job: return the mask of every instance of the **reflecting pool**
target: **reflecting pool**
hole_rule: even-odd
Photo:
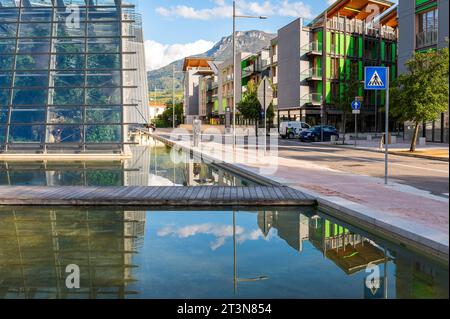
[[[120,208],[20,208],[2,207],[0,211],[0,298],[358,298],[448,298],[448,265],[432,260],[334,219],[311,208],[283,208],[213,211],[161,211]],[[75,264],[80,268],[80,288],[70,289],[66,287],[66,266]]]
[[[128,160],[112,162],[85,162],[81,161],[61,162],[28,161],[20,162],[0,162],[0,185],[6,185],[21,186],[25,185],[42,186],[204,186],[208,185],[219,186],[245,186],[254,185],[255,183],[212,165],[207,164],[197,160],[192,160],[176,163],[171,160],[171,149],[163,144],[152,140],[151,146],[131,146],[132,158]]]

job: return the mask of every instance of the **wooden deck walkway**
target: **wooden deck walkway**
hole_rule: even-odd
[[[316,200],[298,191],[288,187],[268,187],[264,186],[250,187],[215,187],[211,186],[199,187],[139,187],[135,186],[125,187],[61,187],[27,186],[0,186],[0,205],[47,206],[45,205],[57,206],[166,206],[289,206],[307,206],[316,205]]]

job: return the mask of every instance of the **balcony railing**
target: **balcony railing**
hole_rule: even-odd
[[[308,81],[313,80],[321,80],[322,78],[322,69],[320,68],[314,67],[309,69],[308,69],[301,72],[300,75],[300,79],[301,81],[308,80]]]
[[[438,34],[437,30],[433,30],[433,31],[422,32],[417,34],[416,37],[416,47],[417,49],[426,47],[434,45],[436,45],[438,40]]]
[[[300,105],[301,107],[305,105],[320,106],[321,104],[321,99],[322,95],[318,93],[311,93],[305,95],[300,98]]]
[[[313,54],[313,53],[322,55],[322,43],[317,41],[313,41],[301,47],[300,51],[301,53],[301,55],[308,54]]]

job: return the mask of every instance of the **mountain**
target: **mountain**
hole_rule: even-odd
[[[255,30],[243,31],[236,32],[236,52],[250,52],[255,53],[270,46],[270,41],[277,35]],[[168,92],[168,91],[172,92],[172,68],[174,64],[176,70],[182,70],[184,59],[180,59],[162,68],[148,72],[149,91],[153,91],[155,86],[160,90]],[[232,57],[232,36],[223,37],[223,38],[213,46],[213,48],[203,53],[195,56],[202,56],[211,57],[216,60],[221,61]],[[176,73],[175,80],[176,90],[178,91],[182,90],[182,85],[183,73]]]

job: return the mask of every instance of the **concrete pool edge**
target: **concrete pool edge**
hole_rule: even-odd
[[[377,211],[356,203],[336,197],[328,197],[302,187],[289,187],[300,191],[316,199],[319,207],[334,217],[355,223],[360,227],[365,228],[379,236],[385,237],[413,249],[436,257],[447,262],[449,259],[449,239],[448,235],[437,230],[412,222],[391,216],[381,211]],[[171,147],[175,146],[191,154],[195,153],[200,154],[203,159],[205,159],[218,166],[231,171],[236,174],[251,178],[256,181],[260,181],[264,185],[281,185],[281,183],[269,177],[262,177],[247,169],[241,166],[230,163],[223,163],[197,149],[183,145],[156,134],[149,133],[152,137]]]

